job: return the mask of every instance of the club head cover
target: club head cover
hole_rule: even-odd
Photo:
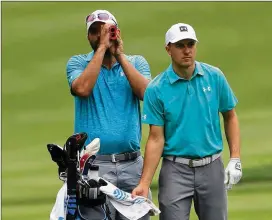
[[[96,139],[92,140],[92,142],[87,145],[84,150],[81,151],[80,156],[81,158],[84,154],[88,153],[89,155],[93,155],[97,153],[100,149],[100,139],[98,138],[94,138]]]
[[[53,144],[47,144],[47,148],[51,156],[51,159],[55,162],[56,162],[60,169],[61,168],[62,170],[67,168],[67,156],[64,150],[59,145]]]
[[[82,168],[82,175],[87,176],[88,174],[88,172],[94,161],[96,157],[95,155],[89,155],[89,156],[86,160]]]
[[[90,156],[88,153],[85,153],[84,155],[80,157],[80,161],[79,164],[80,168],[80,172],[82,172],[83,169],[87,160]]]
[[[99,138],[95,138],[90,144],[86,146],[86,148],[85,152],[90,154],[91,155],[95,155],[100,149],[100,140]]]

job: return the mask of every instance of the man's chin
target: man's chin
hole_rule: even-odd
[[[108,48],[105,53],[104,57],[111,57],[112,55],[109,48]],[[91,48],[92,48],[94,52],[96,52],[99,46],[100,45],[92,45],[91,43]]]
[[[112,55],[110,51],[110,49],[107,49],[105,53],[104,57],[111,57]]]
[[[188,68],[193,64],[189,63],[181,63],[181,66],[184,68]]]
[[[194,62],[193,61],[189,61],[185,62],[184,61],[180,63],[181,66],[185,68],[187,68],[193,65]]]

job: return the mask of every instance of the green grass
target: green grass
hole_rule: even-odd
[[[90,51],[86,37],[84,19],[86,15],[96,9],[109,9],[116,17],[121,28],[126,54],[142,54],[149,62],[153,77],[165,69],[170,61],[164,49],[164,36],[171,24],[182,22],[193,24],[200,42],[198,46],[198,60],[221,67],[239,100],[237,108],[241,126],[243,178],[240,184],[236,186],[229,193],[229,220],[270,220],[272,213],[272,171],[272,147],[271,125],[272,121],[271,55],[272,47],[269,41],[272,37],[271,20],[272,3],[266,2],[118,2],[2,2],[2,166],[2,219],[7,220],[17,219],[28,220],[47,219],[54,203],[56,194],[61,184],[57,177],[56,166],[52,163],[45,144],[54,142],[62,145],[66,139],[73,131],[74,104],[66,80],[65,69],[68,59],[75,54],[86,53]],[[157,203],[157,173],[152,185],[154,202]],[[148,127],[144,126],[143,133],[142,150],[146,142]],[[228,150],[224,149],[224,164],[228,162]],[[192,219],[197,219],[193,212]]]

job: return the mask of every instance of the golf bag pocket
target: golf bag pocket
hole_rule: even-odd
[[[79,205],[78,208],[78,213],[79,217],[83,220],[108,220],[109,218],[109,211],[107,206],[105,203],[100,205],[89,207],[90,206]]]
[[[109,210],[106,204],[106,195],[99,190],[99,182],[93,180],[89,180],[87,185],[85,184],[78,184],[78,214],[81,219],[92,220],[108,220],[109,218]]]

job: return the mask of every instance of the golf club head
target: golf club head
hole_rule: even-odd
[[[83,132],[79,133],[74,134],[68,138],[66,142],[64,148],[66,152],[67,150],[68,159],[71,160],[76,160],[77,158],[77,152],[83,147],[86,140],[88,136],[87,137],[87,133]]]
[[[67,169],[63,170],[65,169],[59,167],[58,169],[59,179],[64,182],[67,181]]]
[[[47,144],[47,148],[51,156],[51,159],[55,162],[56,162],[59,167],[62,170],[67,168],[67,156],[64,150],[59,145],[53,144]]]
[[[101,178],[98,180],[98,182],[100,187],[103,186],[107,186],[108,184],[106,181]]]
[[[99,151],[100,147],[100,140],[99,138],[95,138],[94,140],[85,147],[85,150],[82,150],[80,154],[80,158],[81,157],[87,153],[90,155],[94,155]]]

